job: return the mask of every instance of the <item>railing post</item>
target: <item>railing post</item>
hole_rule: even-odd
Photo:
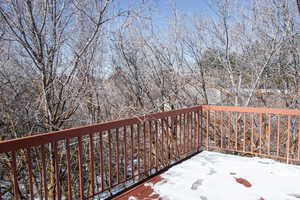
[[[14,198],[15,200],[19,200],[20,198],[19,185],[18,187],[17,171],[16,156],[16,152],[14,151],[12,151],[12,157],[11,164],[12,174],[13,186]]]
[[[203,145],[203,126],[202,128],[203,124],[203,108],[201,104],[199,117],[200,121],[200,140],[199,151],[200,151]]]
[[[71,165],[70,161],[71,159],[69,139],[67,137],[66,139],[66,154],[67,170],[67,180],[68,196],[68,200],[72,200],[72,187],[71,170]]]
[[[300,160],[300,118],[299,120],[300,116],[298,119],[298,152],[297,159]]]
[[[288,115],[288,128],[287,132],[288,130],[288,134],[287,138],[288,136],[287,141],[287,149],[286,151],[288,152],[286,152],[287,156],[286,154],[287,158],[287,162],[286,160],[287,164],[289,164],[289,160],[290,148],[290,144],[291,130],[291,115]]]
[[[83,164],[83,157],[82,152],[83,154],[82,137],[80,136],[79,135],[78,140],[77,152],[78,156],[77,154],[78,159],[79,175],[79,193],[80,199],[85,199],[84,194],[84,181],[83,166],[84,162]]]
[[[200,147],[199,149],[200,143],[199,144],[200,136],[200,122],[199,115],[199,111],[195,111],[197,112],[194,112],[195,122],[195,127],[196,125],[195,129],[196,147],[196,152],[199,152]]]
[[[33,186],[33,179],[32,164],[31,153],[30,148],[27,148],[26,151],[26,160],[28,168],[28,172],[29,178],[28,180],[29,188],[30,199],[32,200],[34,199]],[[0,193],[0,197],[1,195],[1,191]],[[0,200],[1,200],[1,197],[0,198]]]
[[[206,118],[207,116],[206,121],[206,150],[209,150],[209,116],[210,118],[209,110],[206,110],[207,115]]]

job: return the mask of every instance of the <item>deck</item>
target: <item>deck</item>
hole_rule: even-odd
[[[273,160],[254,157],[244,157],[213,152],[205,151],[171,168],[167,171],[128,191],[115,198],[115,200],[153,200],[157,199],[168,200],[225,200],[232,199],[255,200],[284,200],[282,199],[297,200],[300,198],[300,166],[283,164]]]

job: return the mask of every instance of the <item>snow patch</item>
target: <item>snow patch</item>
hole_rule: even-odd
[[[149,187],[153,187],[154,185],[154,184],[150,182],[151,183],[145,183],[144,186]]]
[[[255,200],[281,200],[283,199],[300,200],[300,166],[290,165],[285,164],[269,159],[264,159],[256,157],[251,158],[213,152],[205,151],[184,162],[171,168],[165,173],[160,176],[165,180],[152,185],[154,192],[164,199],[180,200],[184,199],[195,200],[225,200],[232,199]]]
[[[127,199],[130,200],[138,200],[136,197],[132,196],[131,196]]]

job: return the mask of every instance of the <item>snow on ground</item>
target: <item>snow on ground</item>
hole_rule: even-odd
[[[204,151],[190,159],[185,161],[180,164],[173,167],[161,175],[164,180],[157,183],[152,186],[155,193],[159,194],[161,199],[174,200],[300,200],[300,166],[290,165],[280,163],[270,159],[264,159],[255,157],[251,158],[231,155],[213,152]]]

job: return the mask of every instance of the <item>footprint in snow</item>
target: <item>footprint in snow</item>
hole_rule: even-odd
[[[207,200],[207,197],[203,196],[200,196],[200,199],[203,200]]]
[[[294,193],[292,194],[287,194],[290,196],[294,197],[298,199],[300,199],[300,193]]]
[[[191,189],[193,190],[197,190],[198,187],[202,185],[203,179],[199,179],[195,181],[192,185]]]
[[[205,160],[210,163],[215,164],[216,162],[216,158],[212,157],[204,157]]]
[[[216,173],[216,171],[212,168],[208,169],[210,170],[208,174],[208,175],[212,175]]]

